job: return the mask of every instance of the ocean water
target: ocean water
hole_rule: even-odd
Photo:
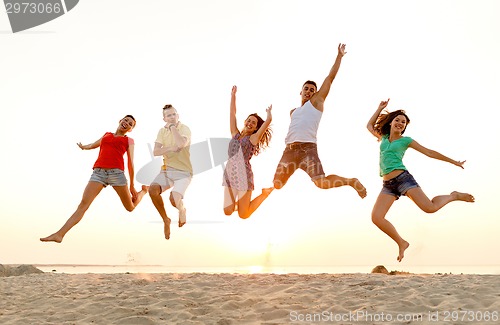
[[[349,266],[262,266],[258,265],[248,266],[229,266],[223,267],[219,266],[213,267],[207,266],[203,267],[197,266],[173,266],[151,265],[53,265],[33,265],[44,272],[74,274],[97,273],[105,274],[106,273],[228,273],[245,274],[266,273],[285,274],[289,273],[308,274],[318,274],[322,273],[335,274],[370,273],[374,266],[365,266],[361,265]],[[389,271],[396,271],[407,272],[417,274],[500,274],[500,265],[466,266],[440,265],[442,266],[413,266],[389,265],[384,267]]]

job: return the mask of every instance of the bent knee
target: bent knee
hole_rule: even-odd
[[[274,188],[276,189],[280,189],[286,184],[280,181],[276,180],[273,183]]]
[[[330,182],[327,178],[323,177],[313,180],[313,182],[318,188],[323,189],[327,189],[331,188]]]
[[[158,185],[151,185],[148,190],[148,194],[151,196],[161,195],[161,187]]]
[[[169,198],[170,202],[173,207],[177,207],[176,204],[175,199],[171,191]]]
[[[382,221],[386,218],[385,217],[384,215],[376,214],[372,214],[371,219],[374,224],[377,225]]]
[[[132,212],[135,208],[135,206],[130,206],[132,207],[128,206],[130,207],[125,207],[125,208],[128,212]]]
[[[433,206],[424,206],[426,207],[421,207],[421,210],[426,213],[431,214],[431,213],[435,213],[438,209]]]
[[[315,180],[312,182],[316,185],[315,186],[321,189],[324,189],[325,187],[324,181],[321,179],[317,179],[319,180]]]

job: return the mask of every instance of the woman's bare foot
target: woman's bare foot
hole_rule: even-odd
[[[475,199],[471,194],[458,192],[457,191],[453,191],[451,194],[455,199],[456,200],[468,202],[474,202],[475,200]]]
[[[274,187],[269,187],[271,188],[263,188],[262,190],[262,194],[266,196],[266,197],[270,195],[270,194],[274,189]]]
[[[361,198],[365,198],[367,196],[367,192],[366,189],[357,178],[353,178],[351,181],[351,185],[358,193],[358,194]]]
[[[149,186],[143,185],[141,191],[137,193],[137,197],[136,198],[132,198],[132,201],[136,207],[142,199],[148,192]]]
[[[170,229],[171,219],[167,217],[166,220],[162,220],[164,221],[164,231],[165,239],[167,239],[167,241],[170,237]]]
[[[409,243],[408,242],[403,240],[403,243],[399,245],[399,256],[397,258],[398,262],[402,262],[401,261],[404,257],[404,253],[407,248],[409,247]]]
[[[51,235],[43,238],[40,238],[40,241],[45,242],[54,242],[61,243],[63,239],[64,238],[56,233],[55,233]]]

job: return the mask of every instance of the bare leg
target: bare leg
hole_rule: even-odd
[[[288,181],[289,179],[294,173],[298,167],[298,165],[294,163],[285,163],[281,161],[284,159],[284,155],[280,161],[277,167],[275,175],[273,181],[273,186],[275,189],[279,189],[283,188]]]
[[[235,211],[236,207],[236,191],[226,186],[224,188],[224,214],[228,216],[229,216]]]
[[[181,227],[185,224],[186,224],[186,209],[183,204],[182,196],[180,193],[176,192],[171,192],[171,196],[174,201],[174,205],[179,211],[179,217],[178,226]]]
[[[61,243],[66,233],[82,219],[85,213],[93,201],[104,187],[101,183],[91,181],[87,185],[85,189],[83,194],[82,199],[77,209],[66,222],[60,230],[53,234],[49,236],[40,239],[41,241],[46,242],[54,242]]]
[[[134,210],[135,208],[140,202],[144,196],[148,191],[149,186],[142,185],[142,187],[141,191],[137,193],[138,195],[136,199],[134,200],[131,195],[129,188],[126,186],[113,186],[114,189],[117,193],[120,198],[122,203],[126,210],[130,212]]]
[[[144,196],[148,193],[149,187],[150,186],[142,185],[141,187],[141,191],[136,194],[138,194],[136,199],[132,199],[133,202],[136,208],[138,204],[139,204]]]
[[[176,207],[176,204],[173,196],[173,192],[171,191],[169,196],[169,200],[170,200],[172,206],[175,207]]]
[[[270,194],[274,190],[274,186],[270,188],[266,188],[262,189],[262,193],[251,201],[250,200],[252,192],[253,191],[241,192],[246,194],[241,195],[238,201],[238,214],[240,218],[245,219],[251,216],[255,211],[263,202]]]
[[[437,196],[430,200],[422,190],[419,186],[411,189],[406,192],[406,195],[412,199],[421,210],[427,213],[433,213],[439,210],[447,204],[451,202],[456,201],[474,202],[474,197],[467,193],[463,193],[454,191],[449,195],[443,195]]]
[[[328,176],[317,179],[314,182],[316,186],[322,189],[327,189],[344,186],[346,185],[350,186],[357,191],[358,195],[362,198],[366,197],[367,194],[366,189],[357,178],[346,178],[336,175],[328,175]]]
[[[381,230],[391,238],[398,244],[399,249],[399,253],[397,259],[400,263],[403,258],[405,250],[409,247],[409,243],[402,238],[397,231],[393,225],[387,220],[385,218],[388,211],[396,199],[396,197],[391,195],[385,194],[379,194],[379,195],[375,204],[372,211],[372,222]]]
[[[168,217],[165,209],[163,200],[161,195],[162,191],[160,185],[156,184],[152,184],[149,188],[149,196],[150,196],[153,203],[160,215],[163,220],[164,224],[164,234],[166,239],[170,239],[170,227],[171,219],[169,218]]]

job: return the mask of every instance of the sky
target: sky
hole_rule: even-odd
[[[500,265],[498,230],[500,205],[496,193],[500,178],[498,170],[500,130],[496,125],[500,103],[500,26],[498,1],[333,1],[329,0],[181,1],[150,0],[146,1],[82,0],[73,10],[55,20],[23,32],[12,33],[6,13],[0,13],[0,107],[4,122],[0,130],[2,145],[0,201],[0,264],[147,264],[177,266],[296,266],[396,265],[397,245],[371,223],[371,210],[382,185],[378,172],[378,142],[366,129],[366,123],[381,101],[390,98],[389,110],[405,109],[411,120],[405,135],[454,159],[467,161],[464,170],[409,149],[403,162],[430,198],[456,190],[474,194],[476,203],[454,202],[434,214],[423,213],[406,196],[395,202],[387,217],[411,245],[398,267],[407,270],[419,265]],[[338,43],[346,43],[346,54],[326,102],[318,133],[318,152],[326,173],[359,178],[369,193],[363,200],[350,188],[318,190],[303,171],[296,172],[282,190],[276,190],[248,220],[223,215],[222,165],[195,175],[185,197],[188,223],[182,228],[176,227],[177,210],[167,204],[167,213],[173,220],[171,239],[165,241],[160,217],[147,196],[131,214],[124,209],[114,191],[108,187],[94,201],[82,221],[69,232],[61,244],[39,242],[39,238],[57,231],[75,210],[91,174],[99,150],[81,151],[75,143],[92,143],[108,131],[115,131],[121,117],[133,113],[138,123],[129,136],[135,140],[135,170],[151,162],[150,150],[163,123],[161,109],[167,102],[177,107],[182,122],[191,128],[193,144],[216,138],[229,138],[229,106],[231,87],[237,85],[237,120],[240,127],[248,114],[256,112],[265,117],[265,108],[273,104],[273,137],[269,149],[252,159],[256,190],[270,186],[283,149],[291,109],[300,105],[300,90],[304,80],[324,81],[336,57]]]

